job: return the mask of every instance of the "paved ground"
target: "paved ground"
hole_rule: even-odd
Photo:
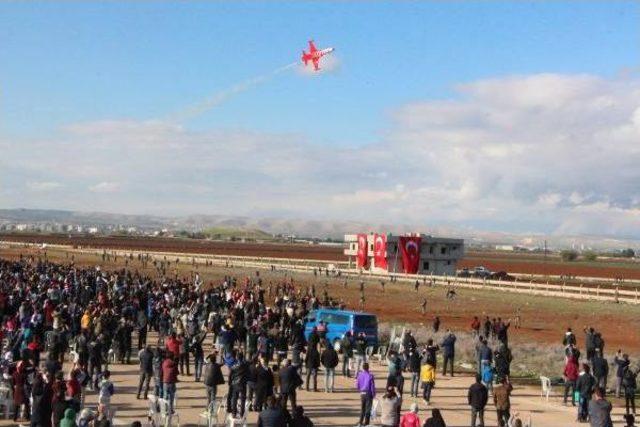
[[[359,414],[359,395],[354,392],[354,380],[338,376],[336,380],[337,390],[332,394],[301,391],[298,395],[298,403],[304,406],[306,412],[317,426],[350,426],[356,424]],[[525,416],[531,415],[536,427],[554,427],[580,425],[575,422],[575,408],[563,406],[557,396],[552,398],[548,403],[540,397],[539,388],[531,387],[517,386],[513,392],[512,407]],[[144,423],[147,418],[148,402],[135,399],[138,378],[137,364],[129,365],[112,364],[110,368],[116,389],[111,405],[117,409],[116,418],[124,425],[128,425],[131,421],[138,420]],[[440,376],[437,380],[437,385],[433,392],[430,406],[441,410],[449,427],[470,426],[469,412],[466,402],[467,389],[473,379],[467,375],[461,375],[454,378]],[[180,425],[198,425],[200,413],[205,409],[206,403],[203,383],[195,383],[192,377],[181,377],[181,381],[178,385],[177,409],[180,417]],[[384,386],[387,367],[373,361],[372,366],[376,378],[378,391]],[[492,404],[487,405],[486,426],[497,426],[495,412]],[[417,399],[420,409],[419,414],[422,420],[431,413],[421,400]],[[94,408],[96,401],[96,393],[88,392],[86,405]],[[614,422],[617,426],[622,423],[622,409],[616,408]],[[257,413],[249,413],[248,425],[256,425]],[[403,404],[403,413],[414,400],[407,395]],[[320,372],[318,384],[321,390],[324,383],[324,375]],[[16,425],[10,421],[0,420],[0,426]],[[219,393],[226,394],[226,385],[221,387]]]

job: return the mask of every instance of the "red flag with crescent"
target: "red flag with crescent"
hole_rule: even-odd
[[[386,234],[375,234],[374,243],[374,263],[375,267],[384,269],[388,268],[386,256]]]
[[[368,251],[367,234],[358,234],[357,237],[358,246],[356,260],[356,264],[357,268],[366,268],[368,264]]]
[[[421,238],[418,236],[401,236],[399,239],[399,247],[401,254],[404,274],[417,274],[419,267]]]

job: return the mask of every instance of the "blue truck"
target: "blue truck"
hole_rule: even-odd
[[[376,348],[378,345],[378,323],[377,318],[374,314],[343,310],[324,308],[310,311],[305,318],[305,338],[308,340],[313,328],[323,321],[327,327],[327,331],[326,338],[332,343],[337,350],[340,346],[340,342],[345,335],[347,331],[351,331],[353,337],[357,336],[361,331],[365,334],[368,346]]]

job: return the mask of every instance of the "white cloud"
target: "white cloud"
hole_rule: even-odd
[[[92,185],[88,187],[89,191],[93,192],[94,193],[113,193],[119,191],[120,187],[119,184],[112,182],[101,182],[94,185]]]
[[[39,192],[46,192],[58,189],[62,187],[62,184],[58,182],[48,181],[29,181],[26,185],[30,191]]]
[[[422,224],[448,224],[509,231],[631,233],[640,238],[640,230],[631,228],[640,205],[640,81],[631,79],[606,79],[595,76],[542,74],[489,79],[458,85],[456,98],[410,103],[394,111],[383,140],[369,145],[330,147],[311,144],[304,135],[221,130],[194,132],[158,121],[102,121],[70,125],[49,140],[10,144],[5,162],[24,175],[26,181],[38,182],[40,171],[47,170],[53,181],[77,191],[60,202],[70,208],[91,203],[94,208],[130,212],[185,213],[229,213],[251,215],[260,212],[284,212],[293,216]],[[29,196],[32,206],[40,200],[35,193]],[[95,193],[112,192],[108,201]],[[12,194],[0,192],[0,197],[11,200]]]

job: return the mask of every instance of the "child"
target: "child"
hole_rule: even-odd
[[[420,377],[422,382],[423,392],[423,398],[427,405],[430,400],[431,391],[435,383],[435,369],[433,365],[427,363],[421,367],[420,373]]]
[[[106,414],[110,412],[110,401],[111,397],[114,393],[114,386],[110,379],[110,370],[105,370],[102,374],[102,378],[99,382],[99,391],[98,402],[100,405],[104,405]]]
[[[488,362],[483,362],[482,375],[482,382],[487,388],[489,393],[493,394],[493,390],[494,368]]]

